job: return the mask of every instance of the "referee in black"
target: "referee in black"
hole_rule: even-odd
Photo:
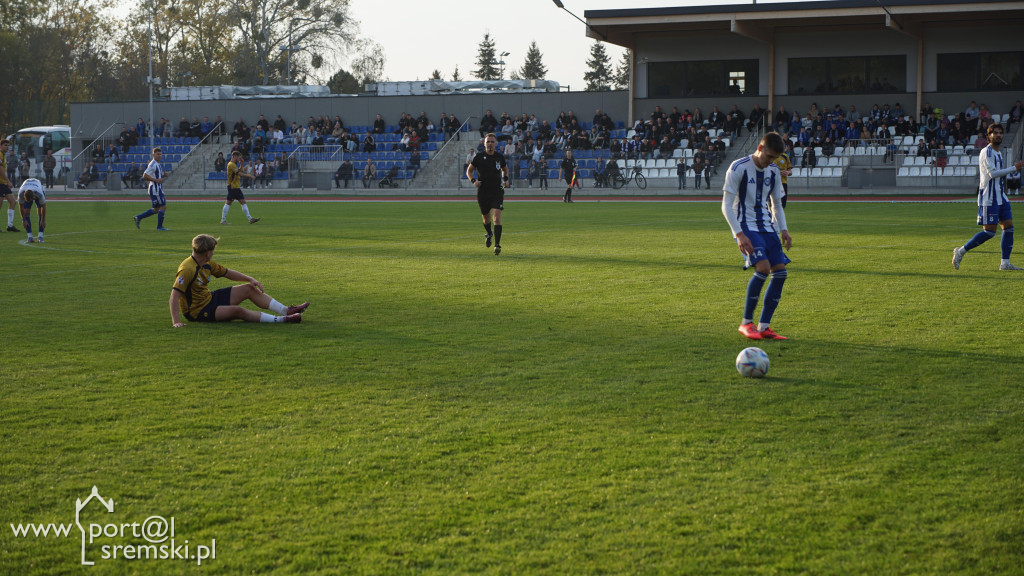
[[[567,148],[565,151],[565,156],[560,165],[559,174],[560,180],[563,176],[568,188],[563,196],[563,202],[568,203],[573,203],[571,197],[574,185],[577,185],[577,162],[573,156],[572,150]]]
[[[484,140],[485,150],[476,154],[467,168],[466,175],[477,189],[477,200],[482,215],[483,225],[486,231],[485,246],[490,247],[493,239],[495,256],[501,253],[500,243],[502,232],[501,214],[503,209],[504,188],[509,182],[509,172],[505,157],[496,150],[497,140],[494,133],[487,133]]]

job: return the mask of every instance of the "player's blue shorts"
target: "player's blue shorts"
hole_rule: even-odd
[[[744,230],[744,233],[751,242],[753,249],[751,254],[746,256],[746,265],[750,267],[754,266],[757,262],[767,259],[771,267],[781,264],[787,264],[792,261],[785,255],[778,233],[774,232],[761,233],[756,231]]]
[[[224,287],[213,292],[211,301],[199,312],[195,318],[192,318],[187,315],[186,316],[190,321],[207,322],[216,322],[215,311],[220,306],[230,305],[231,287]]]
[[[151,190],[149,193],[151,201],[152,207],[155,209],[162,207],[166,205],[166,200],[164,194],[162,190],[154,194]]]
[[[978,210],[977,225],[993,225],[1006,220],[1012,220],[1012,210],[1009,202],[994,206],[979,206]]]

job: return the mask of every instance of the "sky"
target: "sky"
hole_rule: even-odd
[[[362,36],[371,38],[383,46],[386,56],[385,75],[389,81],[427,80],[435,69],[440,70],[443,78],[450,79],[456,65],[463,80],[471,80],[479,47],[485,32],[489,32],[495,44],[495,53],[510,52],[505,59],[505,79],[511,70],[522,68],[531,41],[536,41],[550,79],[574,91],[585,89],[583,77],[594,40],[586,36],[586,26],[558,7],[550,0],[516,0],[512,2],[472,2],[464,0],[351,0],[351,14],[359,22]],[[750,4],[751,0],[563,0],[566,9],[585,21],[584,13],[588,10],[732,4]],[[607,43],[605,47],[614,68],[620,60],[623,49]]]

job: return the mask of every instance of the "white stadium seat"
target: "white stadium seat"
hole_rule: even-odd
[[[909,168],[905,166],[900,168],[899,167],[897,175],[898,177],[902,177],[909,176]]]

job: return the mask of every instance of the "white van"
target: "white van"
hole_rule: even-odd
[[[54,126],[41,126],[21,129],[15,134],[8,136],[11,143],[11,149],[19,160],[24,152],[28,153],[31,165],[30,172],[31,177],[43,179],[42,161],[48,148],[52,150],[57,162],[55,177],[59,178],[67,171],[71,169],[72,156],[71,151],[71,127],[63,124]]]

